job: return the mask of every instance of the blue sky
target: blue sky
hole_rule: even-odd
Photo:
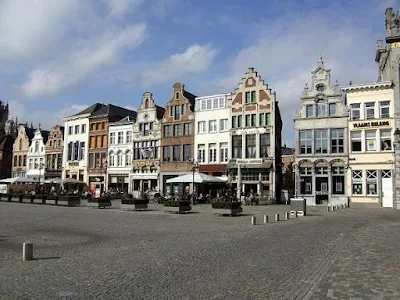
[[[171,97],[172,85],[177,81],[182,81],[188,91],[199,96],[223,92],[232,92],[249,67],[254,67],[270,87],[276,92],[284,122],[283,139],[292,147],[294,138],[293,117],[300,103],[300,96],[306,82],[310,83],[312,70],[316,67],[317,60],[322,54],[326,67],[332,69],[332,80],[346,86],[351,79],[354,83],[375,82],[378,74],[374,59],[376,39],[385,39],[385,7],[400,8],[400,0],[339,0],[335,1],[317,0],[220,1],[142,0],[0,0],[0,99],[9,102],[12,117],[17,116],[20,122],[32,121],[37,126],[40,122],[45,129],[62,122],[62,118],[83,109],[95,102],[111,103],[135,109],[142,99],[143,92],[151,91],[159,105],[165,105]]]

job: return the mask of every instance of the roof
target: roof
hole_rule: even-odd
[[[50,132],[49,131],[41,130],[41,132],[43,139],[43,144],[46,144],[49,136],[50,134]]]
[[[81,115],[92,114],[100,109],[105,106],[105,104],[97,103],[94,104],[82,111],[68,117],[78,116]]]
[[[130,116],[134,118],[138,117],[137,116],[137,112],[132,110],[127,109],[122,107],[111,104],[107,104],[102,107],[96,111],[92,113],[90,117],[109,116],[118,116],[123,117]]]
[[[13,150],[14,138],[10,135],[6,135],[0,143],[0,151],[11,151]]]
[[[282,149],[282,155],[293,155],[294,153],[294,148],[284,147],[280,148]]]
[[[128,115],[129,116],[127,116],[120,120],[115,122],[109,123],[109,127],[110,126],[127,125],[132,124],[135,122],[135,118],[132,117]]]
[[[183,90],[183,93],[184,97],[188,99],[192,107],[194,108],[195,102],[195,100],[196,96],[185,90]]]
[[[165,112],[165,108],[157,105],[154,106],[156,106],[157,118],[158,120],[159,118],[159,120],[163,118]]]
[[[380,87],[388,88],[392,87],[393,84],[392,81],[383,81],[385,82],[380,82],[367,84],[351,85],[342,87],[342,90],[345,91],[353,91],[367,89],[381,88]]]

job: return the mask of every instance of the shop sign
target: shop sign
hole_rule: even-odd
[[[261,164],[263,163],[263,159],[237,159],[236,162],[238,164]]]
[[[315,194],[318,195],[328,195],[329,194],[328,191],[316,191]]]
[[[160,163],[157,161],[135,161],[137,162],[133,162],[133,167],[149,167],[156,166]]]
[[[268,132],[270,132],[270,125],[269,128],[262,127],[260,128],[251,128],[237,129],[233,132],[237,135],[246,134],[244,135],[253,134],[258,134],[256,133],[262,134]]]
[[[78,167],[79,166],[79,162],[69,162],[68,165],[70,167]]]
[[[353,127],[356,128],[376,127],[383,127],[390,126],[390,122],[388,121],[375,121],[371,122],[367,122],[353,123]]]

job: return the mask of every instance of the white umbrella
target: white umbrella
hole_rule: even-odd
[[[0,180],[0,183],[7,183],[11,184],[18,183],[38,183],[39,181],[32,178],[22,177],[11,177],[13,178],[8,178]]]
[[[65,178],[67,179],[63,179],[62,182],[64,184],[72,184],[85,183],[83,182],[73,178]]]
[[[62,179],[60,178],[49,178],[51,179],[47,179],[43,182],[46,183],[51,183],[58,184],[62,183]]]
[[[193,183],[191,182],[198,183],[225,183],[226,181],[219,178],[207,175],[207,174],[195,172],[193,175],[193,173],[189,173],[173,178],[167,180],[166,183]]]

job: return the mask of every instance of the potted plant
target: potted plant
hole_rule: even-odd
[[[121,200],[121,210],[144,210],[148,208],[148,203],[150,202],[146,199],[134,199],[132,194],[128,194],[126,198]]]
[[[111,201],[110,197],[102,196],[103,197],[95,198],[88,198],[88,207],[97,208],[102,208],[111,207]]]
[[[66,195],[59,195],[57,199],[57,205],[64,206],[72,207],[81,205],[80,204],[80,196],[78,196],[74,194],[70,194]]]
[[[188,212],[191,210],[190,201],[186,200],[168,200],[163,202],[165,209],[166,212],[175,213],[183,213]]]
[[[214,214],[223,215],[228,215],[233,216],[240,215],[242,212],[241,202],[216,202],[212,203],[212,210]]]
[[[53,205],[57,205],[58,196],[56,195],[47,195],[47,197],[45,201],[46,201],[46,204]]]

